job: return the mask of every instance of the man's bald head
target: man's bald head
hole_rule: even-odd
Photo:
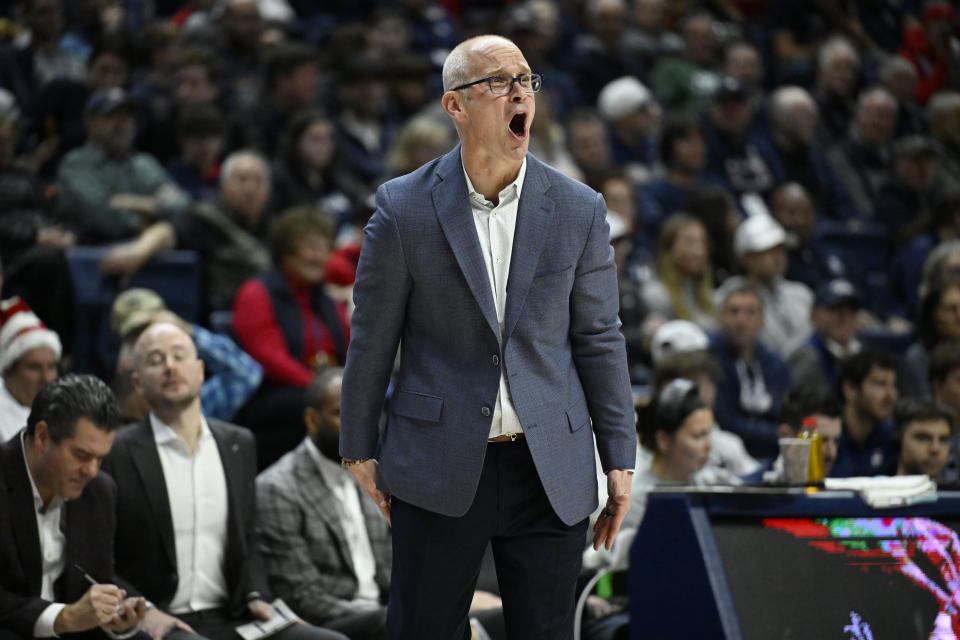
[[[887,90],[881,87],[874,87],[861,93],[858,99],[854,119],[854,124],[861,138],[869,143],[882,146],[890,142],[895,132],[897,109],[897,102],[893,95]]]
[[[785,205],[803,202],[808,203],[810,199],[804,187],[799,184],[794,182],[790,182],[782,185],[775,190],[772,197],[772,201],[774,208]]]
[[[798,86],[783,86],[774,91],[770,98],[772,115],[778,120],[787,120],[793,116],[799,110],[817,111],[816,103],[810,93],[803,88]]]
[[[196,348],[190,336],[182,329],[173,323],[161,322],[150,326],[141,334],[134,346],[134,360],[135,374],[132,379],[134,388],[142,394],[150,408],[164,419],[170,419],[195,403],[199,403],[199,395],[204,379],[204,363],[198,358]]]
[[[196,358],[196,348],[191,337],[183,328],[172,322],[157,322],[148,326],[140,335],[136,341],[133,348],[134,368],[140,369],[151,348],[159,342],[164,342],[169,338],[173,338],[182,343],[189,346],[189,350]]]
[[[819,120],[819,110],[813,97],[804,88],[797,86],[785,86],[774,91],[770,98],[772,120],[776,129],[782,134],[800,141],[808,145],[812,143]]]
[[[797,183],[792,182],[783,184],[775,190],[771,198],[772,212],[774,216],[785,230],[795,235],[804,244],[812,238],[816,224],[816,216],[812,200],[804,187]]]
[[[444,63],[442,71],[442,78],[444,91],[449,91],[453,88],[477,79],[472,77],[473,69],[473,56],[485,47],[494,43],[505,44],[517,48],[515,44],[507,38],[497,35],[486,34],[470,38],[457,45],[448,55]]]

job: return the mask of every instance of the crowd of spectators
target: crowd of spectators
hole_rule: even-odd
[[[924,440],[939,443],[926,463],[911,422],[947,421],[953,434],[960,403],[960,21],[946,0],[522,0],[518,2],[228,0],[0,0],[0,243],[3,313],[0,337],[25,325],[42,329],[43,343],[0,344],[2,418],[23,415],[53,369],[71,370],[75,315],[69,257],[76,246],[101,248],[100,276],[124,288],[147,264],[175,248],[196,253],[203,297],[197,318],[178,319],[149,291],[116,300],[112,329],[123,346],[112,381],[128,419],[147,415],[131,382],[130,348],[151,322],[174,322],[192,338],[206,367],[204,411],[254,431],[261,470],[302,442],[306,391],[318,370],[343,365],[350,338],[350,289],[377,186],[454,148],[456,132],[439,107],[441,63],[455,43],[482,32],[513,38],[543,81],[530,148],[539,158],[604,194],[620,285],[620,309],[632,379],[646,432],[638,475],[649,487],[662,481],[754,481],[775,462],[778,438],[796,431],[802,412],[843,423],[840,435],[829,426],[832,475],[926,472],[948,485],[960,485],[960,439],[954,435],[944,453],[940,431]],[[689,377],[698,391],[675,385],[673,402],[687,411],[664,422],[658,390]],[[698,416],[684,466],[671,469],[686,414]],[[940,404],[900,407],[898,396]]]

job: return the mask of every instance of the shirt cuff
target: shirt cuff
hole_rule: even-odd
[[[66,604],[60,603],[52,603],[45,609],[37,619],[33,628],[33,636],[36,638],[42,638],[59,637],[54,628],[56,619],[60,613],[66,606]]]

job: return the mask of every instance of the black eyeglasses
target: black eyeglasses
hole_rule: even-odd
[[[499,95],[507,94],[511,92],[515,83],[519,83],[520,87],[525,91],[529,93],[536,93],[540,90],[542,83],[542,78],[540,74],[524,74],[514,77],[503,75],[494,75],[454,87],[451,91],[455,91],[471,87],[471,86],[486,82],[492,93]]]

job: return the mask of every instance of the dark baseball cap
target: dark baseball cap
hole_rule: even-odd
[[[96,92],[90,97],[86,104],[85,113],[86,117],[93,117],[107,115],[121,108],[132,108],[132,103],[126,91],[118,87],[107,89],[103,89]]]
[[[836,278],[819,286],[816,291],[815,298],[815,307],[837,308],[845,305],[857,308],[862,307],[862,301],[859,293],[854,285],[848,280],[841,278]]]

